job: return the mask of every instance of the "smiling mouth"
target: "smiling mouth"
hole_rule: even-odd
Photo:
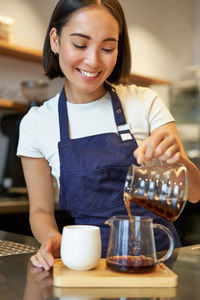
[[[77,69],[81,74],[89,78],[94,78],[98,77],[101,72],[97,72],[93,73],[88,72],[78,69]]]

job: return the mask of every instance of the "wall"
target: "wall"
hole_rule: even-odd
[[[127,19],[131,40],[133,63],[132,70],[135,72],[140,74],[169,79],[175,79],[183,73],[184,66],[196,63],[200,63],[200,57],[196,55],[195,50],[199,49],[199,25],[196,20],[198,20],[199,24],[200,10],[199,0],[170,0],[166,1],[154,0],[119,0],[124,8]]]
[[[194,56],[194,63],[198,65],[200,65],[200,0],[196,0],[196,5],[195,9],[196,7],[195,24],[195,29],[196,35],[195,33],[194,47],[195,51]]]
[[[178,79],[183,73],[186,65],[200,64],[200,0],[169,0],[165,1],[155,0],[120,0],[124,10],[128,25],[132,52],[132,72],[147,76],[173,80]],[[161,85],[151,87],[159,93],[168,106],[169,103],[169,90],[167,86]]]
[[[11,41],[18,44],[31,47],[38,49],[41,49],[43,44],[43,39],[49,19],[49,17],[54,7],[56,0],[11,0],[1,0],[0,5],[0,9],[1,15],[7,15],[14,18],[16,21],[14,27],[13,35]]]

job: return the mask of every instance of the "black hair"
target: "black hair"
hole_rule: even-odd
[[[59,0],[52,14],[46,35],[43,51],[43,67],[46,75],[51,79],[58,77],[65,77],[60,67],[59,62],[59,58],[52,52],[50,44],[50,32],[53,27],[56,28],[58,37],[60,36],[63,28],[66,25],[73,13],[82,8],[94,5],[101,5],[105,6],[108,10],[114,17],[117,21],[119,25],[119,30],[118,55],[116,64],[111,74],[108,78],[107,81],[114,84],[127,84],[129,80],[131,65],[131,57],[130,44],[129,40],[127,27],[126,22],[122,8],[118,0]]]

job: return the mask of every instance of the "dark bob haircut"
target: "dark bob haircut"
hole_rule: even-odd
[[[44,44],[43,53],[43,67],[46,75],[51,79],[58,77],[65,77],[59,65],[59,58],[52,52],[50,44],[50,32],[53,27],[55,27],[57,31],[58,36],[60,36],[63,28],[67,23],[72,15],[74,13],[78,10],[89,6],[100,5],[105,6],[118,22],[120,31],[119,33],[118,54],[117,62],[112,72],[107,81],[114,84],[128,84],[130,74],[131,64],[131,57],[130,44],[128,34],[127,27],[124,15],[122,8],[118,0],[59,0],[53,12],[48,28]]]

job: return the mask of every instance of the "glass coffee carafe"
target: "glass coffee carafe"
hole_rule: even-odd
[[[145,273],[152,272],[158,263],[162,262],[168,259],[171,255],[173,251],[174,245],[174,240],[172,234],[169,229],[164,226],[160,224],[153,224],[152,219],[147,217],[143,217],[135,216],[137,217],[119,216],[113,216],[104,223],[110,226],[110,234],[106,262],[107,267],[114,271],[124,272],[129,273]],[[154,233],[154,228],[164,231],[168,237],[170,242],[169,248],[167,252],[164,256],[159,259],[157,259],[156,255]]]
[[[170,165],[160,164],[157,160],[152,162],[141,166],[131,165],[128,171],[125,182],[124,191],[124,199],[129,215],[131,215],[130,210],[130,206],[131,202],[134,202],[162,217],[168,221],[174,221],[178,218],[182,211],[185,205],[187,200],[188,188],[188,182],[187,171],[186,167],[182,164]]]

